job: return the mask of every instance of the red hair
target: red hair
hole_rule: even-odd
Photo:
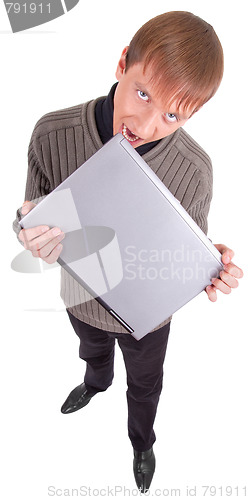
[[[175,11],[162,14],[152,19],[142,26],[134,36],[129,46],[126,57],[126,72],[133,64],[144,62],[144,71],[149,67],[152,71],[153,76],[151,80],[157,95],[170,105],[176,100],[178,109],[181,104],[184,109],[191,107],[196,111],[214,95],[218,88],[222,79],[224,66],[223,50],[219,39],[211,25],[192,13],[181,11]]]

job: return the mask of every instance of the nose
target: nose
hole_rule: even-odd
[[[143,110],[145,111],[138,116],[137,115],[137,120],[135,124],[136,126],[136,132],[138,136],[144,139],[151,138],[156,134],[159,117],[159,111],[155,110]]]

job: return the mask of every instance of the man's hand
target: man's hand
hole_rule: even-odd
[[[212,279],[212,285],[207,286],[206,289],[207,294],[210,301],[215,302],[217,299],[217,295],[216,291],[219,290],[223,293],[228,294],[230,293],[232,288],[237,288],[239,284],[238,281],[239,278],[243,277],[243,271],[232,262],[232,259],[234,255],[234,252],[223,244],[218,244],[214,246],[219,250],[222,255],[222,262],[224,265],[223,269],[220,273],[219,278]]]
[[[51,264],[56,262],[63,248],[61,242],[65,236],[65,235],[59,228],[55,227],[51,229],[47,226],[43,225],[28,229],[22,229],[18,236],[19,238],[24,244],[25,249],[30,250],[34,257],[39,257],[47,263]],[[33,207],[34,209],[35,204],[29,201],[23,203],[21,212],[25,216]]]

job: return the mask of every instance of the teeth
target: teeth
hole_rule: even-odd
[[[138,136],[134,136],[132,139],[132,137],[128,135],[127,130],[127,129],[126,125],[123,125],[122,133],[125,138],[130,142],[133,142],[139,139],[139,137]]]

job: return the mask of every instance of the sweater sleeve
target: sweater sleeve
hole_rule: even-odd
[[[193,201],[187,210],[189,214],[205,234],[207,235],[208,231],[208,216],[211,202],[212,198],[212,171],[211,169],[209,178],[204,179],[201,178],[199,182],[199,186],[197,190],[196,196],[194,197]]]
[[[212,198],[207,195],[204,200],[199,201],[189,212],[189,214],[202,230],[207,236],[208,230],[208,216],[210,205],[211,199]]]
[[[37,153],[38,146],[35,132],[34,131],[29,145],[28,156],[28,167],[26,183],[25,194],[24,200],[31,201],[37,205],[51,190],[49,181],[45,173],[44,165],[43,164]],[[14,232],[18,235],[21,229],[19,222],[22,218],[21,207],[17,209],[16,218],[13,222],[13,228]]]
[[[213,190],[213,170],[211,158],[197,142],[185,131],[181,127],[176,144],[176,152],[178,152],[174,162],[179,170],[175,180],[170,182],[170,186],[173,186],[174,190],[173,194],[175,194],[188,213],[206,235],[208,231],[208,215],[212,198]]]

